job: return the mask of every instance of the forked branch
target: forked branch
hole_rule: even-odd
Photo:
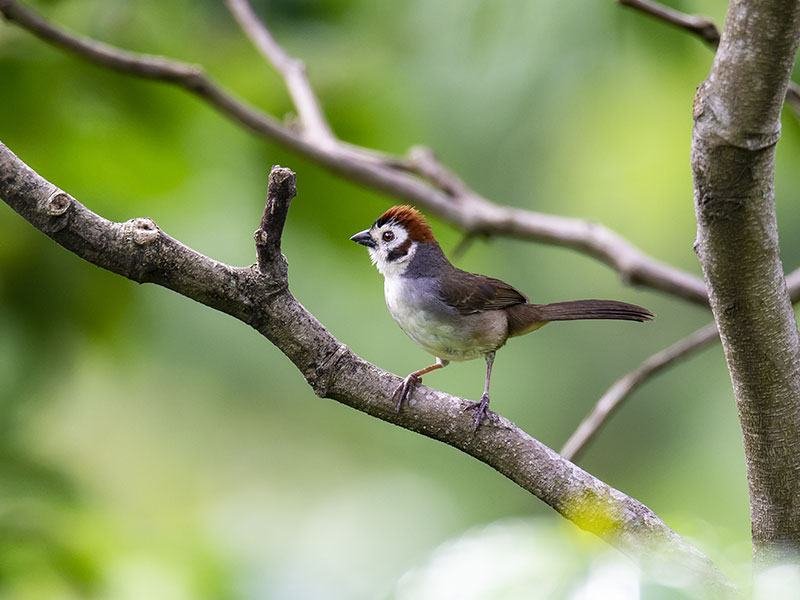
[[[360,358],[338,340],[290,294],[284,260],[280,255],[280,237],[294,190],[294,173],[276,167],[270,175],[269,201],[256,236],[260,264],[256,267],[233,267],[203,256],[162,232],[150,219],[135,219],[122,223],[111,222],[94,213],[30,169],[6,147],[0,143],[0,197],[31,224],[71,252],[96,265],[139,282],[155,283],[248,323],[281,350],[302,373],[317,395],[337,400],[370,415],[453,446],[492,467],[583,528],[599,536],[636,559],[663,561],[691,575],[699,586],[730,590],[730,584],[708,559],[664,524],[650,509],[569,462],[501,416],[495,414],[475,433],[465,410],[467,401],[420,386],[401,413],[397,413],[391,396],[401,380]]]
[[[703,40],[709,47],[716,49],[720,42],[721,37],[719,29],[714,22],[703,16],[688,14],[664,5],[654,0],[617,0],[619,4],[642,12],[664,22],[688,31]],[[800,117],[800,86],[793,81],[789,81],[785,98],[794,111],[796,116]]]
[[[617,233],[601,225],[584,220],[540,213],[496,204],[471,189],[429,154],[420,151],[407,158],[396,158],[320,135],[325,121],[305,76],[294,75],[296,69],[285,67],[292,58],[281,51],[276,54],[277,44],[264,25],[257,20],[245,0],[228,0],[253,39],[261,39],[264,52],[285,76],[305,129],[298,132],[238,99],[207,76],[200,67],[160,57],[133,53],[74,34],[54,25],[16,0],[0,0],[0,11],[7,19],[49,43],[97,65],[130,75],[173,84],[193,94],[230,119],[254,133],[307,157],[325,168],[350,180],[421,206],[469,234],[512,237],[570,248],[596,259],[614,269],[627,283],[651,288],[707,307],[706,287],[699,277],[659,261],[643,252]]]
[[[270,64],[282,75],[299,116],[304,135],[322,144],[333,142],[335,137],[322,111],[320,103],[307,78],[303,62],[288,55],[276,41],[269,31],[255,14],[247,0],[225,0],[227,6],[239,25],[259,51]]]
[[[560,453],[569,460],[575,461],[611,418],[631,396],[639,388],[650,379],[670,367],[689,358],[709,346],[719,341],[719,335],[715,324],[711,323],[649,357],[637,368],[621,377],[603,394],[587,417],[583,420],[565,444]],[[792,304],[800,303],[800,268],[785,276],[786,284]]]

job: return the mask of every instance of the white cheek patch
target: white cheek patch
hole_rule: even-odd
[[[408,260],[413,256],[414,249],[414,245],[411,246],[406,254],[393,260],[389,260],[391,252],[404,244],[408,238],[408,234],[405,229],[396,225],[391,223],[382,227],[374,232],[377,239],[377,247],[368,249],[371,260],[381,274],[387,277],[401,275],[406,269]],[[387,231],[391,231],[396,237],[389,242],[384,242],[382,236]]]
[[[402,276],[408,267],[409,263],[413,257],[416,251],[416,244],[411,244],[406,254],[392,261],[388,261],[385,254],[376,257],[373,261],[380,273],[387,279]]]

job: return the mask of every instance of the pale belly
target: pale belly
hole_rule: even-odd
[[[479,358],[503,345],[507,336],[507,320],[503,311],[491,311],[469,315],[460,315],[450,311],[431,295],[427,294],[424,286],[408,285],[407,280],[391,281],[387,279],[385,283],[385,300],[390,313],[403,331],[414,341],[432,355],[450,361],[461,361]]]

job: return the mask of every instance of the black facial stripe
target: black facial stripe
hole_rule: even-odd
[[[396,260],[406,255],[411,247],[412,242],[410,238],[407,238],[402,244],[390,251],[387,255],[387,261],[391,262]]]

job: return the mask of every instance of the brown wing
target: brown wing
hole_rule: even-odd
[[[527,302],[527,298],[517,290],[508,284],[500,280],[466,272],[456,269],[441,281],[439,292],[440,299],[463,315],[476,313],[491,310],[496,310]]]

